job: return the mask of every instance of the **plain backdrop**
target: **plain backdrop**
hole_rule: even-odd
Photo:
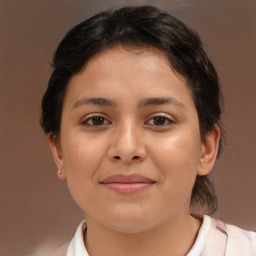
[[[69,194],[66,183],[58,180],[56,176],[56,169],[44,135],[39,126],[40,106],[41,98],[46,88],[51,71],[50,63],[52,55],[59,41],[72,26],[107,7],[116,7],[131,4],[135,5],[148,4],[154,5],[168,11],[198,31],[208,53],[216,67],[222,83],[225,100],[225,110],[223,121],[227,136],[227,145],[223,156],[213,174],[219,199],[219,209],[215,216],[225,221],[250,230],[256,230],[256,156],[255,152],[256,142],[256,96],[256,0],[186,0],[145,1],[53,0],[0,0],[0,176],[0,256],[45,256],[55,246],[71,238],[77,226],[84,216]]]

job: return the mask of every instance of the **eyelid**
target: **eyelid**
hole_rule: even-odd
[[[97,127],[106,125],[111,124],[111,120],[110,122],[108,116],[107,118],[105,114],[101,113],[92,113],[84,116],[83,117],[80,121],[79,123],[82,125],[84,125],[90,127]],[[91,125],[87,123],[88,121],[93,119],[94,118],[96,117],[100,117],[107,121],[108,122],[107,124],[97,125]]]
[[[155,114],[151,114],[147,119],[145,123],[146,124],[151,120],[154,118],[158,117],[162,117],[169,121],[169,123],[167,124],[159,125],[151,124],[149,125],[156,126],[169,126],[176,122],[175,119],[168,114],[162,113],[153,113]]]

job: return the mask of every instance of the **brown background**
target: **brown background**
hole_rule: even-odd
[[[82,213],[72,200],[65,184],[57,179],[56,172],[45,138],[38,124],[40,109],[40,100],[45,89],[51,70],[49,65],[53,51],[66,31],[79,22],[106,7],[120,6],[124,4],[151,4],[170,11],[198,31],[204,42],[208,53],[215,64],[222,82],[226,104],[224,119],[228,141],[225,153],[214,173],[220,204],[216,217],[248,229],[256,230],[256,156],[255,152],[256,136],[256,102],[255,98],[256,92],[256,0],[211,0],[183,1],[179,0],[153,1],[131,1],[33,0],[0,0],[0,29],[1,33],[0,48],[0,171],[0,256],[38,256],[49,255],[47,251],[53,246],[71,238],[82,217]]]

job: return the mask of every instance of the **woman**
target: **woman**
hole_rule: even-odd
[[[221,152],[223,138],[220,120],[221,116],[221,91],[216,71],[204,51],[199,36],[181,22],[167,13],[150,6],[142,7],[126,7],[118,10],[102,12],[76,26],[67,34],[58,47],[53,60],[54,70],[42,102],[41,124],[47,136],[58,170],[58,177],[62,180],[66,180],[73,198],[83,211],[86,220],[80,224],[72,241],[59,250],[59,255],[142,255],[256,255],[256,234],[213,219],[206,215],[190,214],[191,207],[204,209],[210,214],[217,209],[217,200],[213,186],[208,176]]]

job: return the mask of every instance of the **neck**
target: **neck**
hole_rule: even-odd
[[[182,217],[177,217],[170,221],[163,223],[155,228],[141,232],[133,233],[126,233],[109,229],[95,222],[91,219],[87,217],[87,230],[85,238],[85,244],[90,256],[98,256],[103,255],[107,256],[114,255],[125,256],[138,255],[142,256],[165,255],[186,255],[193,245],[196,239],[201,223],[199,220],[187,214],[186,218]]]

